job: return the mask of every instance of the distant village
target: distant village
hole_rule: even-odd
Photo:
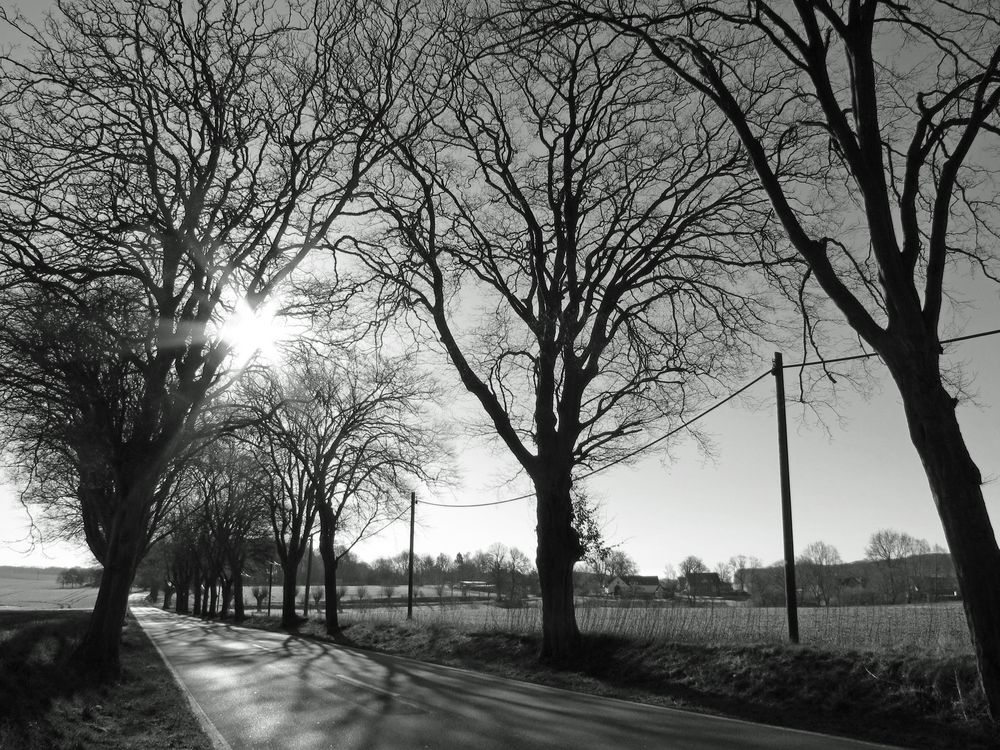
[[[948,553],[929,553],[895,559],[891,564],[869,560],[829,565],[802,563],[796,565],[797,602],[804,606],[848,606],[948,601],[961,599],[951,557]],[[782,606],[785,601],[784,569],[781,563],[769,566],[736,569],[727,577],[715,571],[693,572],[673,578],[637,575],[616,575],[604,582],[598,574],[587,571],[576,571],[574,578],[578,594],[584,596],[609,596],[617,598],[667,599],[684,600],[691,603],[725,600],[748,603],[755,606]]]

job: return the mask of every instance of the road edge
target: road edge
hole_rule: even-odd
[[[155,640],[144,628],[141,620],[133,614],[134,619],[155,649],[161,660],[169,672],[174,682],[185,697],[191,710],[203,731],[208,738],[214,750],[233,750],[232,746],[227,742],[209,718],[203,709],[188,689]],[[130,614],[133,608],[129,606]]]

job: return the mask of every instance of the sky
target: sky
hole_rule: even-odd
[[[690,438],[676,442],[668,457],[656,452],[631,465],[615,467],[588,480],[588,488],[601,502],[606,540],[633,556],[643,574],[662,575],[666,567],[693,553],[711,566],[738,553],[753,555],[768,564],[783,557],[773,377],[766,377],[746,393],[747,399],[734,399],[699,422],[715,443],[711,456],[705,456]],[[861,559],[869,536],[878,528],[893,528],[944,546],[944,539],[921,465],[908,439],[899,397],[879,364],[867,400],[852,393],[841,398],[823,428],[798,405],[789,402],[789,455],[796,551],[819,539],[835,545],[845,560]],[[509,480],[515,473],[505,451],[471,441],[456,449],[460,484],[432,495],[418,494],[415,546],[416,554],[463,553],[485,548],[495,541],[518,547],[534,557],[534,501],[530,499],[483,508],[443,508],[425,505],[421,501],[455,505],[503,500],[531,491],[525,478]],[[1000,520],[1000,335],[952,345],[949,351],[959,351],[974,379],[980,406],[962,405],[958,412],[967,443],[986,480],[984,491],[995,526]],[[0,489],[0,565],[57,565],[94,564],[88,551],[62,544],[44,544],[29,552],[23,541],[25,516],[10,485]],[[393,554],[408,547],[408,526],[405,518],[356,550],[363,560]],[[968,332],[1000,328],[1000,301],[995,294],[968,326]],[[787,373],[789,398],[793,395],[794,373]]]
[[[699,422],[715,445],[707,457],[691,439],[679,440],[666,455],[654,452],[632,465],[615,467],[588,480],[588,489],[601,501],[607,539],[634,558],[643,574],[660,575],[689,555],[699,555],[710,567],[738,553],[756,556],[769,565],[783,556],[774,385],[770,376]],[[876,529],[892,528],[945,547],[945,541],[922,466],[909,440],[900,398],[883,365],[877,363],[865,393],[844,393],[820,426],[811,411],[788,400],[790,475],[796,553],[818,539],[836,546],[845,561],[863,559],[868,539]],[[440,508],[420,504],[421,499],[455,505],[501,500],[531,491],[526,480],[500,487],[513,471],[501,448],[491,452],[477,446],[462,453],[463,488],[418,499],[415,547],[418,554],[467,552],[499,541],[534,554],[534,503],[531,499],[484,508]],[[959,406],[959,419],[969,448],[985,479],[984,493],[994,526],[1000,521],[1000,339],[999,335],[950,345],[949,354],[963,362],[977,396],[977,403]],[[984,287],[965,333],[1000,329],[1000,294]],[[408,525],[401,523],[359,547],[359,555],[368,559],[407,548]],[[795,371],[785,371],[788,399],[794,396]]]
[[[782,558],[774,382],[767,376],[746,394],[715,411],[699,423],[715,443],[710,457],[702,453],[692,439],[679,438],[665,455],[661,450],[629,465],[615,467],[588,480],[587,488],[601,502],[606,540],[634,557],[642,574],[659,575],[688,555],[697,555],[711,566],[738,553],[756,556],[767,565]],[[803,407],[789,402],[790,470],[796,552],[817,539],[833,544],[845,560],[862,559],[868,538],[878,528],[893,528],[944,546],[944,538],[919,460],[908,438],[899,397],[883,366],[876,364],[865,394],[844,393],[821,426]],[[534,501],[529,499],[481,508],[435,507],[430,502],[448,505],[493,502],[530,492],[529,482],[517,474],[505,449],[464,438],[456,446],[458,485],[418,497],[415,549],[418,554],[471,552],[499,541],[534,555]],[[985,479],[984,493],[995,527],[1000,517],[1000,335],[952,345],[947,354],[963,363],[978,395],[977,403],[959,406],[959,418],[969,448]],[[94,559],[84,547],[57,543],[30,544],[27,540],[27,516],[17,501],[17,487],[0,484],[0,565],[94,565]],[[1000,295],[996,287],[978,284],[967,295],[973,302],[964,334],[1000,328]],[[404,519],[356,549],[363,560],[395,553],[407,547],[409,528]],[[794,396],[795,372],[788,371],[789,396]],[[445,381],[455,375],[443,364],[439,373]],[[796,356],[786,351],[786,363]]]

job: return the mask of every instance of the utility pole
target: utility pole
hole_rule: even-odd
[[[273,585],[273,568],[274,564],[273,561],[269,561],[269,575],[268,598],[267,613],[270,618],[271,612],[271,593]]]
[[[792,643],[799,643],[799,630],[798,626],[792,518],[785,397],[782,353],[775,352],[772,374],[775,378],[778,427],[779,460],[784,551],[784,565],[787,619],[789,639]]]
[[[415,491],[411,491],[411,503],[410,526],[408,573],[408,589],[407,612],[407,619],[412,621],[413,599],[413,584],[414,562],[414,534],[415,512]]]

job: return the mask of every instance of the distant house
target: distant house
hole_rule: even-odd
[[[637,576],[616,576],[609,581],[605,588],[606,593],[618,597],[641,597],[645,598],[664,597],[664,592],[659,580],[656,576]]]
[[[476,596],[480,596],[485,594],[487,598],[496,591],[496,587],[493,583],[485,581],[464,580],[457,582],[463,597],[471,595]]]
[[[722,581],[716,572],[694,573],[679,578],[679,593],[689,596],[699,596],[716,597],[734,593],[732,586]]]
[[[923,601],[927,602],[953,600],[957,600],[961,598],[960,592],[956,578],[948,576],[916,576],[911,579],[907,599],[914,602]]]

